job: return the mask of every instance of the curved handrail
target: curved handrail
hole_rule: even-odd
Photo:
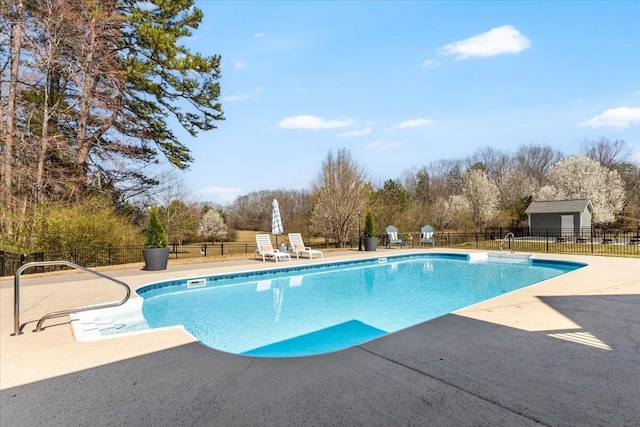
[[[24,270],[33,267],[56,265],[64,265],[85,271],[103,278],[125,287],[126,293],[124,299],[118,302],[66,310],[58,311],[46,314],[38,322],[34,332],[38,332],[42,330],[42,325],[44,321],[50,318],[59,317],[63,316],[67,314],[103,308],[114,307],[122,305],[130,298],[131,290],[127,284],[114,278],[104,274],[76,264],[69,261],[60,260],[58,261],[42,261],[26,263],[17,270],[14,277],[14,333],[10,336],[16,336],[22,334],[22,329],[24,325],[20,326],[20,276]]]
[[[509,237],[510,236],[515,239],[515,235],[511,232],[508,232],[502,240],[500,244],[500,251],[504,253],[503,246],[504,243]]]

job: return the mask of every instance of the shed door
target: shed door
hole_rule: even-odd
[[[573,233],[574,231],[574,216],[572,215],[561,215],[561,230],[563,234],[566,233]]]

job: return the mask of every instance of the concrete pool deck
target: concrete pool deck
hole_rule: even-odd
[[[131,426],[222,425],[511,425],[640,426],[640,259],[544,254],[535,257],[586,262],[589,266],[343,351],[304,358],[273,359],[238,356],[208,349],[177,328],[83,343],[75,340],[67,317],[46,321],[44,331],[32,334],[37,319],[51,311],[121,299],[122,289],[102,279],[82,274],[63,274],[34,278],[22,276],[21,323],[30,322],[19,337],[13,337],[13,280],[5,278],[0,283],[0,425],[127,425]],[[135,287],[166,279],[277,267],[274,262],[245,260],[202,264],[170,266],[166,271],[117,270],[106,273]],[[353,251],[327,252],[325,261],[415,252],[410,250],[380,249],[374,254]],[[320,262],[295,260],[277,266]],[[457,252],[437,249],[428,252]]]

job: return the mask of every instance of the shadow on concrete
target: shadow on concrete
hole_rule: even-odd
[[[518,425],[640,426],[640,295],[598,295],[587,296],[540,297],[544,302],[573,320],[612,349],[608,350],[549,336],[557,331],[529,332],[455,315],[447,315],[344,351],[311,357],[278,359],[244,357],[213,351],[197,343],[190,344],[2,391],[0,395],[0,425],[257,425]]]

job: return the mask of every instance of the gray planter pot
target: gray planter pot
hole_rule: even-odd
[[[165,248],[155,248],[143,249],[143,256],[145,261],[145,265],[144,269],[148,271],[166,270],[169,256],[169,248],[167,247]]]
[[[365,251],[375,251],[377,250],[378,238],[376,237],[365,237],[364,240]]]

